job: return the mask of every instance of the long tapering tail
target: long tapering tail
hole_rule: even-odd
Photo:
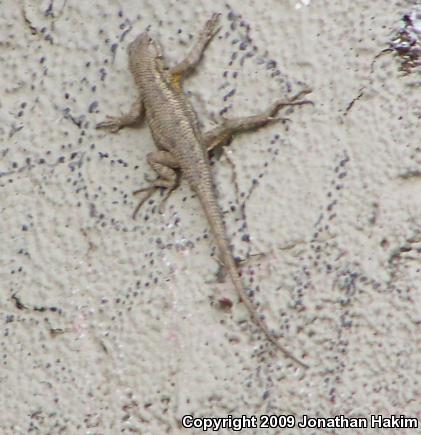
[[[267,338],[273,344],[289,358],[304,368],[308,368],[308,366],[293,355],[279,343],[269,330],[265,322],[259,316],[255,307],[248,296],[246,292],[236,266],[226,234],[225,226],[224,226],[221,213],[217,203],[215,194],[211,185],[207,184],[205,189],[196,189],[209,223],[212,229],[222,262],[226,268],[231,279],[240,298],[247,308],[255,324],[260,328]]]

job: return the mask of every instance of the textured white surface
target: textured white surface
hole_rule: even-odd
[[[62,2],[0,0],[0,283],[1,338],[0,343],[0,433],[5,434],[105,434],[132,433],[153,434],[202,433],[179,427],[182,415],[209,416],[281,414],[360,417],[395,414],[421,418],[420,388],[421,262],[421,176],[419,70],[403,77],[396,57],[387,53],[375,59],[413,2],[386,0],[331,1],[313,0],[213,1],[82,1]],[[95,123],[130,106],[135,90],[127,68],[126,45],[147,27],[160,39],[171,62],[181,58],[212,11],[222,11],[222,31],[209,47],[196,75],[185,83],[205,128],[220,121],[219,112],[226,108],[226,117],[255,113],[280,96],[310,85],[315,106],[291,110],[289,125],[276,124],[253,133],[237,136],[227,151],[234,165],[240,196],[232,185],[232,168],[224,156],[214,162],[215,175],[235,254],[242,257],[261,252],[266,253],[243,267],[244,282],[255,291],[253,299],[283,343],[311,366],[305,373],[281,355],[273,353],[237,299],[230,282],[218,283],[213,241],[198,202],[184,184],[170,199],[164,216],[155,212],[156,199],[143,208],[136,222],[130,217],[137,200],[130,193],[144,184],[144,174],[151,174],[144,157],[154,146],[147,128],[125,129],[115,136],[94,129]],[[223,295],[236,302],[231,312],[223,312],[213,302]],[[378,430],[335,430],[329,433],[384,433]],[[323,433],[319,430],[294,428],[281,433]],[[256,433],[278,434],[280,429],[259,429]],[[417,433],[406,429],[386,433]]]

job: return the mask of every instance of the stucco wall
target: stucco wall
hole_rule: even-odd
[[[213,417],[271,414],[354,417],[404,415],[420,419],[421,227],[420,72],[416,67],[405,74],[399,52],[384,52],[402,25],[402,17],[415,9],[413,1],[272,0],[190,1],[0,1],[0,360],[0,433],[5,434],[127,434],[202,433],[198,430],[181,428],[182,415]],[[171,63],[183,58],[211,12],[222,12],[221,31],[208,48],[197,73],[184,84],[205,130],[221,122],[221,111],[227,117],[252,114],[308,85],[314,105],[284,111],[287,124],[277,123],[253,133],[238,135],[223,155],[212,158],[219,199],[236,256],[248,260],[241,266],[245,285],[254,292],[254,302],[282,343],[311,367],[303,371],[269,345],[239,302],[230,281],[220,281],[214,243],[200,205],[185,183],[171,197],[162,216],[156,210],[159,194],[143,207],[136,221],[130,217],[137,203],[131,192],[145,185],[144,174],[152,175],[145,158],[155,147],[146,125],[112,134],[93,128],[107,115],[127,111],[136,93],[127,65],[126,45],[146,27],[160,40]],[[325,429],[256,429],[244,433],[325,433]],[[380,429],[336,429],[329,433],[386,433]],[[221,310],[218,303],[223,297],[235,302],[231,310]],[[387,433],[416,433],[407,428]]]

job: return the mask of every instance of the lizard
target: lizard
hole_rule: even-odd
[[[215,127],[207,132],[201,132],[197,115],[182,90],[182,82],[195,68],[200,61],[207,45],[220,29],[219,24],[220,14],[215,13],[206,23],[191,50],[181,62],[171,67],[167,65],[161,46],[146,32],[141,33],[128,46],[129,69],[133,77],[138,94],[129,112],[120,116],[107,116],[106,120],[97,124],[95,128],[106,128],[115,133],[124,127],[140,123],[145,117],[157,149],[147,155],[147,161],[157,175],[155,180],[146,179],[149,183],[147,187],[137,190],[133,194],[146,193],[133,214],[133,218],[142,204],[158,189],[167,191],[160,205],[160,210],[169,196],[178,186],[180,182],[179,173],[186,180],[199,200],[209,223],[219,252],[219,258],[227,272],[241,300],[248,310],[252,319],[268,339],[273,344],[287,356],[301,366],[307,368],[308,366],[293,355],[279,343],[257,312],[243,285],[228,239],[221,211],[217,202],[217,196],[208,156],[209,151],[218,146],[226,145],[236,133],[258,128],[280,118],[275,118],[281,107],[311,103],[299,98],[310,91],[303,91],[286,101],[277,101],[260,114],[241,118],[225,119],[222,126]]]

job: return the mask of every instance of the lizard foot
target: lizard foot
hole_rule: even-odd
[[[144,202],[148,200],[152,195],[159,187],[152,185],[147,187],[139,189],[133,192],[133,195],[137,195],[140,193],[146,192],[146,194],[139,202],[134,211],[131,218],[135,219],[137,214]]]
[[[218,33],[221,28],[220,26],[218,27],[219,22],[221,15],[220,13],[214,13],[210,19],[206,22],[203,34],[206,39],[210,39]]]
[[[119,131],[122,127],[119,117],[115,117],[107,116],[107,120],[99,123],[96,126],[97,129],[105,128],[110,130],[111,132],[115,133]]]

